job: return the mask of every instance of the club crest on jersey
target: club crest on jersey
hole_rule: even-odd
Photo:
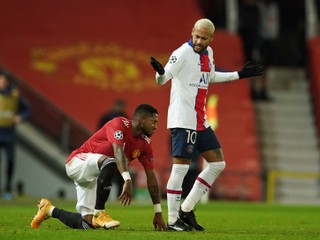
[[[123,134],[121,130],[117,130],[114,134],[114,138],[117,140],[119,140],[123,139]]]
[[[132,157],[133,159],[138,158],[141,154],[142,153],[138,150],[134,150],[132,153]]]
[[[175,56],[171,56],[170,60],[169,61],[170,64],[172,64],[176,62],[177,61],[177,57]]]
[[[194,150],[194,146],[193,145],[189,145],[186,147],[186,151],[189,153],[193,153]]]

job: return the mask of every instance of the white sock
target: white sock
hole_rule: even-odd
[[[224,169],[226,164],[225,161],[220,161],[222,162],[218,162],[208,163],[207,167],[199,174],[190,192],[181,206],[182,211],[187,212],[189,212],[194,209],[195,206],[201,198],[210,188],[215,180],[223,170]]]
[[[182,186],[183,180],[188,171],[189,167],[189,165],[185,164],[173,164],[170,176],[167,185],[167,194],[168,216],[168,224],[172,224],[175,223],[178,218],[178,212],[180,207],[180,203],[182,191]]]
[[[52,214],[53,210],[54,210],[55,206],[51,206],[51,207],[48,212],[48,214],[51,218]]]

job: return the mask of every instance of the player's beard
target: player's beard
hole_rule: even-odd
[[[195,44],[193,41],[193,48],[194,52],[199,53],[200,53],[206,50],[208,46],[208,45]]]
[[[146,135],[147,137],[151,137],[153,133],[154,132],[151,133],[147,130],[145,126],[142,125],[141,128],[142,134]]]
[[[204,51],[204,49],[205,51],[207,47],[206,46],[198,45],[194,45],[193,50],[198,53],[200,53]]]

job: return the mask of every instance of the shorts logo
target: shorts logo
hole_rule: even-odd
[[[171,56],[170,60],[169,61],[170,64],[172,64],[176,62],[177,61],[177,57],[175,56]]]
[[[186,151],[189,153],[193,153],[194,150],[194,146],[193,145],[189,145],[186,147]]]
[[[121,130],[117,130],[114,134],[114,136],[116,140],[120,140],[123,139],[123,134]]]

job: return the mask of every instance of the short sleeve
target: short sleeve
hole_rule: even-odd
[[[107,123],[106,132],[107,137],[110,143],[114,143],[118,144],[122,146],[124,145],[125,139],[124,135],[126,132],[126,127],[124,123],[124,118],[115,118],[113,119]]]
[[[165,67],[165,71],[167,72],[168,70],[173,77],[177,76],[182,67],[183,67],[184,61],[185,56],[183,48],[178,48],[180,49],[175,50],[171,55],[168,62],[167,63]]]

